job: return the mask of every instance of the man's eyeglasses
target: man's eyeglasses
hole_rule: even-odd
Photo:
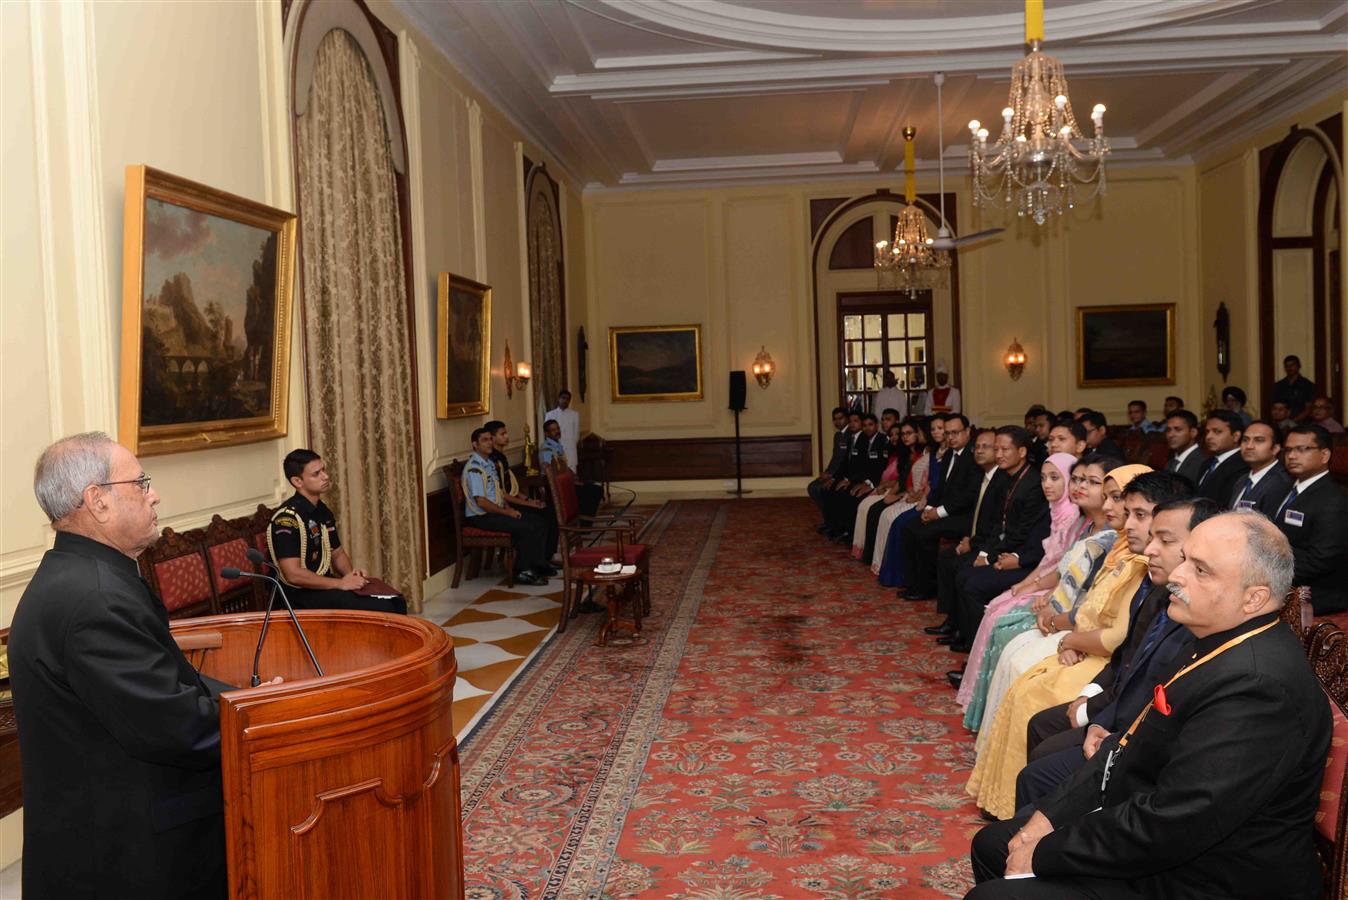
[[[144,474],[136,479],[116,481],[103,483],[97,483],[97,486],[111,486],[121,484],[139,484],[142,494],[148,494],[151,483],[151,476]]]

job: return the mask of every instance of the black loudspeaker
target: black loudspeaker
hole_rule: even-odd
[[[729,372],[729,410],[740,411],[746,409],[747,390],[746,373],[743,369]]]

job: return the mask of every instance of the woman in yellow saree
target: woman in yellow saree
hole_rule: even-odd
[[[1071,701],[1100,672],[1116,647],[1126,638],[1131,600],[1147,572],[1147,559],[1139,552],[1146,543],[1145,536],[1131,548],[1127,534],[1123,528],[1088,596],[1077,611],[1073,629],[1059,638],[1059,648],[1028,669],[1015,681],[980,736],[977,763],[965,788],[982,809],[1002,820],[1012,817],[1015,811],[1015,779],[1027,761],[1026,728],[1030,717],[1044,709]],[[1111,470],[1105,482],[1106,508],[1121,509],[1123,491],[1135,476],[1151,471],[1148,466],[1130,465]]]

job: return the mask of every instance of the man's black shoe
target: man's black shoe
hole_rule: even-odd
[[[942,636],[952,634],[955,630],[953,623],[948,616],[943,622],[937,625],[925,627],[922,632],[929,635],[940,635]]]
[[[963,670],[951,670],[946,673],[947,679],[952,688],[958,689],[961,685],[963,676]]]
[[[963,640],[960,635],[952,629],[949,633],[942,634],[935,640],[939,644],[948,646],[959,643]]]
[[[537,575],[544,578],[559,574],[559,570],[550,564],[545,563],[533,567],[532,571]]]
[[[536,574],[532,571],[522,571],[515,573],[514,580],[517,584],[521,584],[533,586],[542,586],[548,583],[547,578]]]
[[[577,606],[577,611],[584,613],[591,613],[602,612],[607,608],[590,600],[585,600]]]
[[[948,649],[952,652],[966,654],[970,653],[972,647],[972,643],[961,638],[957,641],[948,645]]]
[[[914,592],[911,588],[904,596],[903,594],[903,599],[910,602],[917,602],[930,600],[935,598],[931,595]]]
[[[823,534],[827,533],[831,529],[827,523],[820,523],[815,529],[818,533]]]
[[[850,544],[852,539],[852,533],[844,531],[838,534],[833,540],[838,543],[843,544]]]

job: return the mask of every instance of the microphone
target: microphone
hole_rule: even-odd
[[[275,599],[279,592],[315,670],[320,677],[324,675],[290,602],[279,580],[267,575],[242,571],[235,567],[221,567],[220,576],[225,579],[252,578],[272,582],[273,589],[267,605],[254,658],[251,676],[251,686],[256,687],[260,684],[259,666],[261,653],[267,634],[270,617]],[[252,554],[261,554],[251,548],[248,555],[252,560]]]
[[[250,547],[246,551],[246,558],[256,565],[262,565],[276,571],[276,567],[256,548]]]

